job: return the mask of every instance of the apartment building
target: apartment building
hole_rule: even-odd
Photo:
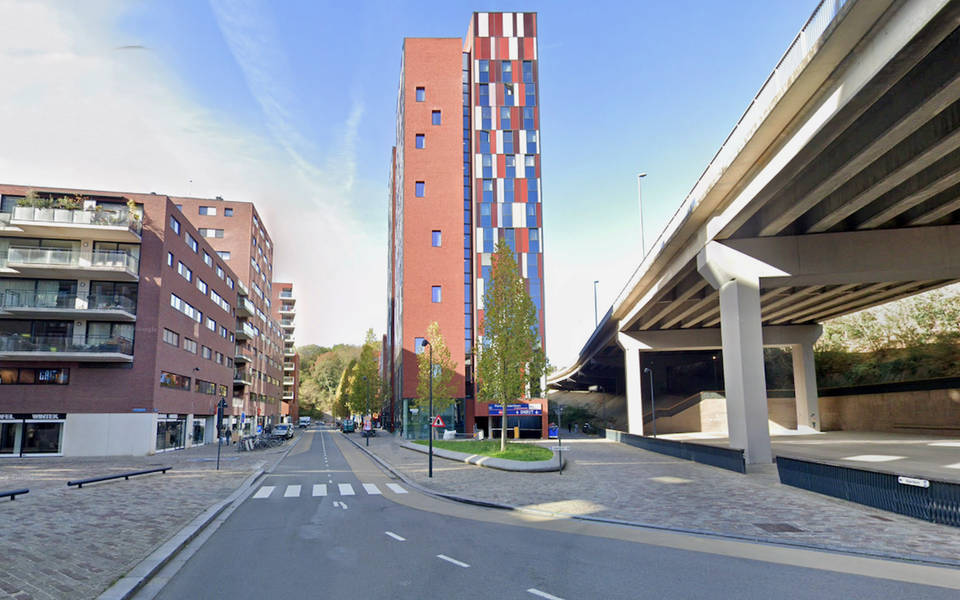
[[[283,332],[283,381],[281,410],[283,415],[292,422],[296,423],[299,416],[299,356],[296,351],[295,338],[296,297],[293,290],[293,283],[273,282],[273,317],[279,322]]]
[[[0,185],[0,456],[58,456],[145,455],[214,441],[216,405],[222,397],[230,397],[234,382],[235,317],[239,284],[229,265],[169,197],[165,195]]]
[[[540,180],[539,73],[537,58],[537,22],[535,13],[474,13],[466,38],[408,38],[404,40],[397,108],[397,138],[392,157],[389,218],[388,315],[385,364],[394,392],[392,403],[403,416],[404,431],[423,432],[422,415],[412,413],[408,402],[417,395],[417,355],[428,326],[436,320],[458,367],[454,378],[458,400],[443,419],[461,431],[480,429],[496,434],[502,415],[474,398],[474,349],[479,337],[478,324],[482,319],[485,282],[490,276],[491,258],[498,240],[503,239],[515,252],[527,289],[537,309],[542,344],[544,328],[542,201]],[[545,402],[520,403],[508,407],[508,427],[520,427],[522,436],[545,437],[548,417]]]
[[[274,315],[273,282],[274,265],[273,260],[274,244],[261,217],[252,203],[214,199],[175,197],[173,201],[188,220],[196,227],[204,241],[212,247],[226,268],[230,268],[236,275],[240,297],[237,305],[235,330],[237,343],[233,354],[236,365],[232,396],[225,412],[227,425],[245,433],[252,433],[263,427],[281,422],[284,417],[283,389],[282,384],[285,342],[280,320]]]

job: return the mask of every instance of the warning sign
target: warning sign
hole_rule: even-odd
[[[433,426],[431,427],[445,427],[445,425],[441,417],[438,415],[433,421],[431,425]]]

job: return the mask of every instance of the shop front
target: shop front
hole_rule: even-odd
[[[159,414],[158,417],[156,439],[156,452],[162,452],[181,449],[185,448],[187,428],[187,416],[175,414]]]
[[[0,457],[55,456],[63,456],[63,437],[66,414],[54,413],[0,413]]]
[[[548,435],[548,425],[547,403],[545,399],[538,402],[516,403],[507,405],[506,423],[508,438],[546,439]],[[476,403],[476,429],[484,431],[485,437],[499,438],[501,434],[502,423],[504,419],[502,406],[498,404],[492,404]]]

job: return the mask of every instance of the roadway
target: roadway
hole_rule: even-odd
[[[956,598],[960,579],[955,569],[693,535],[495,510],[437,499],[384,472],[340,433],[325,428],[309,430],[273,471],[260,479],[138,594],[137,599],[300,597],[469,598],[693,598],[789,597],[794,598]]]

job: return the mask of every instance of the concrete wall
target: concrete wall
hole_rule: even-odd
[[[819,398],[823,430],[866,431],[945,435],[957,435],[960,430],[960,390],[933,390]]]
[[[156,440],[156,413],[115,414],[87,413],[85,414],[68,414],[64,428],[63,447],[66,451],[65,456],[145,456],[154,453]]]

